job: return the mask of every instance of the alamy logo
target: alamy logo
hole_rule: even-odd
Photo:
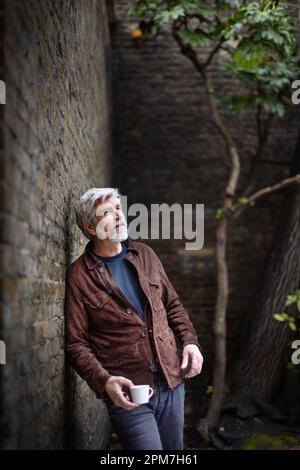
[[[6,346],[4,341],[0,340],[0,365],[2,365],[6,364]]]
[[[159,204],[151,204],[149,208],[141,203],[136,203],[127,207],[127,196],[121,196],[121,205],[124,216],[118,223],[118,227],[122,227],[127,230],[127,217],[134,217],[128,225],[128,232],[132,240],[142,239],[146,240],[148,239],[155,240],[162,239],[167,240],[172,239],[183,240],[189,240],[185,244],[185,250],[199,250],[203,247],[204,241],[204,204],[182,204],[176,203],[169,205],[165,203]],[[99,206],[95,215],[105,217],[97,223],[96,232],[99,239],[113,238],[114,232],[117,226],[113,222],[113,208]]]
[[[299,365],[300,363],[300,340],[294,340],[292,344],[292,349],[296,349],[295,350],[292,355],[291,360],[294,365]]]
[[[296,90],[292,93],[291,101],[292,100],[293,105],[298,105],[300,102],[300,80],[295,80],[292,84],[292,89]]]
[[[6,89],[5,82],[2,80],[0,80],[0,104],[6,104]]]

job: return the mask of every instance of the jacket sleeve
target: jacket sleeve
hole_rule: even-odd
[[[103,368],[90,347],[88,333],[88,319],[84,304],[73,282],[66,275],[65,294],[65,331],[66,351],[71,364],[77,372],[88,384],[95,393],[98,398],[103,398],[105,384],[110,376],[107,370]]]
[[[167,313],[168,323],[173,332],[181,341],[183,347],[189,344],[196,344],[201,352],[201,348],[195,330],[190,320],[186,310],[180,301],[178,296],[165,271],[162,264],[157,255],[153,252],[154,256],[155,256],[160,275],[162,287],[162,294],[161,298]]]

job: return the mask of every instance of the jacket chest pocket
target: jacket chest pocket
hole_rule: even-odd
[[[84,299],[84,302],[87,309],[88,310],[92,312],[97,312],[103,309],[106,305],[110,299],[109,295],[101,291],[94,294]]]
[[[159,275],[152,275],[149,280],[149,284],[151,300],[152,304],[154,310],[159,310],[163,308],[164,308],[164,306],[161,298],[162,294],[162,288],[161,284],[160,277]]]
[[[89,319],[91,327],[95,327],[103,329],[109,329],[121,324],[123,321],[123,315],[122,315],[119,307],[114,300],[111,295],[103,291],[99,291],[84,299],[85,306]]]

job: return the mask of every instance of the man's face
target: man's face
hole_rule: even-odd
[[[128,235],[127,226],[124,214],[122,210],[120,200],[116,198],[110,198],[105,201],[97,206],[96,213],[96,234],[98,238],[102,240],[107,239],[113,242],[120,242],[127,239]]]

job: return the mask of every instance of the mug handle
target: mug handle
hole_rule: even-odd
[[[149,400],[151,396],[152,398],[153,392],[153,390],[150,386],[149,389]]]

